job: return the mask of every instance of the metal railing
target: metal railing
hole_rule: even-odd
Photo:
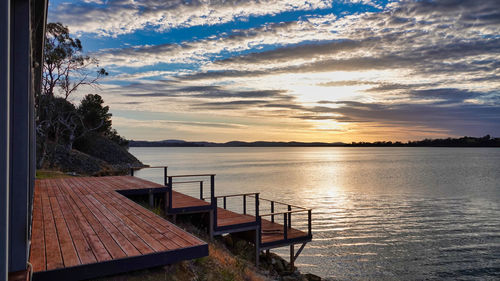
[[[134,176],[135,170],[150,169],[163,169],[164,173],[164,185],[167,186],[167,182],[168,166],[149,166],[145,167],[132,167],[129,169],[130,175],[130,176]]]
[[[223,209],[227,210],[228,208],[227,202],[227,198],[238,197],[242,197],[242,213],[247,216],[247,198],[250,197],[254,197],[255,199],[255,204],[254,208],[255,214],[255,219],[256,223],[258,221],[259,213],[259,202],[260,204],[259,197],[260,193],[240,193],[238,194],[232,194],[216,196],[215,195],[214,199],[216,203],[215,206],[217,209],[218,205],[218,199],[222,198]]]
[[[270,217],[272,223],[276,223],[275,218],[277,216],[283,215],[283,231],[284,239],[287,240],[288,238],[288,232],[292,227],[292,215],[294,214],[307,212],[308,220],[308,228],[307,232],[308,236],[312,237],[312,209],[306,208],[299,206],[280,202],[280,201],[273,200],[262,198],[259,199],[270,203],[270,213],[261,214],[260,217]],[[287,206],[287,211],[275,211],[277,205]],[[294,207],[297,210],[293,210]]]
[[[166,175],[167,197],[167,206],[169,210],[172,210],[172,202],[173,184],[179,184],[194,183],[199,182],[199,199],[204,200],[207,199],[203,197],[204,191],[204,180],[196,180],[180,181],[174,182],[173,179],[176,178],[200,177],[210,177],[210,193],[211,205],[216,207],[215,192],[215,174],[191,174],[187,175],[174,175],[170,176]]]
[[[262,217],[270,217],[271,223],[276,223],[276,217],[282,215],[283,215],[283,234],[284,240],[288,239],[289,229],[292,229],[292,215],[307,212],[308,220],[307,227],[308,225],[307,235],[312,238],[312,209],[306,208],[291,204],[284,203],[276,200],[272,200],[260,197],[260,193],[247,193],[231,194],[215,196],[215,174],[202,174],[168,175],[168,166],[149,166],[151,167],[135,168],[130,168],[130,175],[134,177],[134,171],[147,168],[155,169],[162,168],[164,171],[164,184],[167,188],[166,197],[166,206],[171,213],[172,209],[172,201],[173,185],[178,184],[199,183],[199,199],[205,201],[210,198],[210,205],[213,209],[214,215],[214,227],[217,228],[217,216],[218,200],[222,198],[222,207],[226,210],[228,209],[227,198],[242,197],[242,213],[247,216],[248,212],[248,202],[247,198],[251,197],[255,198],[254,214],[255,218],[255,223],[262,224]],[[192,177],[210,177],[210,197],[204,197],[204,180],[191,180],[179,181],[173,182],[174,178],[189,178]],[[270,203],[270,213],[260,214],[260,201],[262,200]],[[276,211],[278,206],[285,206],[287,211]]]

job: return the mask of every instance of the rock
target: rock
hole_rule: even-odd
[[[282,276],[282,281],[303,281],[304,279],[300,275],[298,276],[292,275]]]
[[[243,240],[237,240],[237,241],[232,243],[234,243],[234,251],[236,255],[244,259],[249,260],[253,260],[254,258],[254,250],[253,245],[250,245],[247,241]]]
[[[319,281],[323,280],[319,276],[309,273],[303,275],[307,281]]]
[[[232,235],[226,235],[224,236],[223,237],[223,241],[227,248],[232,249],[234,246],[233,240],[231,236]]]
[[[95,175],[95,176],[102,175],[112,174],[114,170],[113,167],[104,161],[76,150],[68,150],[64,147],[60,145],[55,145],[51,144],[49,148],[51,152],[48,157],[46,163],[49,167],[47,168],[57,168],[64,172],[68,172],[72,174]]]
[[[97,134],[88,134],[86,137],[76,142],[75,143],[74,148],[80,151],[89,155],[100,159],[112,165],[115,169],[128,171],[129,167],[144,167],[144,164],[140,162],[137,158],[128,152],[127,149],[104,137]]]
[[[285,270],[285,266],[283,264],[282,260],[278,259],[273,259],[274,269],[280,274],[282,274]]]

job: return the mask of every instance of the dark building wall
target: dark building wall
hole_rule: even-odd
[[[8,163],[9,157],[9,98],[9,56],[10,3],[9,1],[0,1],[0,280],[6,280],[8,269],[8,232],[9,186],[8,181],[9,167]]]
[[[10,149],[11,153],[10,162],[10,214],[9,239],[10,243],[9,252],[9,271],[17,271],[26,269],[26,263],[28,255],[28,230],[30,222],[28,222],[28,207],[31,176],[31,166],[30,147],[35,143],[30,134],[31,127],[30,120],[32,108],[33,93],[31,87],[30,20],[30,5],[29,0],[17,0],[11,3],[12,12],[11,39],[11,47],[13,51],[11,58],[11,95],[10,100],[11,108],[10,123],[11,141]]]
[[[8,272],[12,272],[26,269],[29,253],[32,205],[31,207],[35,170],[35,158],[34,96],[35,91],[40,89],[43,43],[47,4],[46,0],[2,0],[0,4],[0,281],[6,280]]]

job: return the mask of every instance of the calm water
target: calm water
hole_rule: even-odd
[[[249,192],[261,192],[262,197],[289,202],[313,208],[313,227],[314,241],[307,246],[296,263],[304,271],[339,280],[420,280],[424,279],[449,280],[491,280],[500,278],[500,149],[476,148],[249,148],[130,148],[131,152],[145,163],[152,165],[169,165],[169,174],[216,173],[216,189],[218,194]],[[137,175],[162,183],[160,171],[142,171]],[[306,216],[293,217],[295,227],[305,227]],[[185,192],[196,194],[196,187],[185,185]],[[286,256],[288,249],[274,251]]]

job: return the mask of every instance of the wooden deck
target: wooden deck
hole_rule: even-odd
[[[208,255],[208,247],[206,243],[188,233],[132,201],[117,191],[152,189],[160,189],[166,187],[154,183],[130,176],[104,177],[68,178],[36,180],[34,194],[32,240],[30,258],[34,273],[34,280],[79,280],[167,264]],[[178,204],[184,204],[180,199]]]
[[[257,257],[260,250],[290,245],[293,253],[293,245],[300,243],[304,245],[312,239],[311,230],[311,211],[307,209],[301,211],[309,211],[309,231],[305,232],[291,227],[286,223],[286,216],[290,222],[293,211],[260,216],[257,210],[255,215],[237,213],[217,206],[217,199],[214,195],[213,175],[210,175],[212,181],[210,202],[183,194],[172,189],[172,184],[162,185],[131,176],[99,177],[82,177],[36,180],[34,193],[32,234],[30,262],[33,266],[34,280],[80,280],[168,264],[183,260],[191,259],[208,255],[208,245],[204,242],[181,229],[126,197],[130,195],[149,195],[151,201],[156,196],[165,196],[165,210],[172,215],[201,212],[216,213],[210,225],[211,233],[216,235],[227,233],[255,231]],[[270,216],[284,215],[285,223],[281,224],[264,219]],[[256,211],[259,205],[258,194],[254,194]],[[225,208],[226,198],[240,195],[223,196]]]

